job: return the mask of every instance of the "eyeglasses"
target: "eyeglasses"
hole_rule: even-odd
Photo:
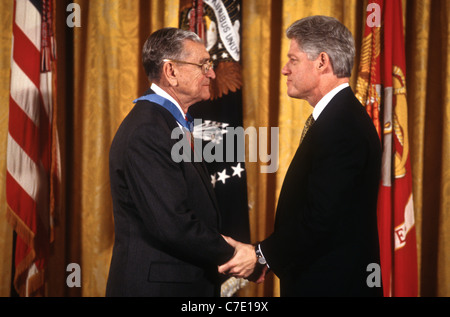
[[[163,62],[172,62],[176,63],[193,65],[197,66],[201,68],[203,74],[205,75],[210,71],[208,70],[213,69],[213,63],[212,61],[208,61],[202,64],[190,62],[176,60],[168,59],[163,59]]]

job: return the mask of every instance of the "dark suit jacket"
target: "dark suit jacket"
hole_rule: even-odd
[[[168,110],[157,104],[146,101],[138,101],[119,128],[112,143],[110,151],[110,178],[114,212],[115,240],[106,292],[106,296],[218,296],[220,290],[217,267],[232,257],[234,249],[228,245],[220,235],[220,217],[210,180],[202,163],[188,162],[175,162],[171,156],[172,147],[180,140],[171,139],[171,132],[178,127],[175,119]]]
[[[373,270],[367,271],[367,266],[371,263],[379,263],[379,251],[377,227],[377,197],[380,175],[381,153],[380,142],[373,124],[363,107],[355,97],[349,86],[338,93],[330,102],[310,129],[295,155],[287,172],[279,197],[273,234],[261,243],[261,249],[270,267],[280,279],[280,288],[281,296],[363,296],[380,295],[382,288],[368,288],[366,280]]]

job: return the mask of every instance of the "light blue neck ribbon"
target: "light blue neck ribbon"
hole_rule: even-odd
[[[161,106],[170,112],[177,121],[180,124],[189,131],[192,131],[193,123],[193,119],[189,113],[186,113],[186,117],[188,118],[188,121],[183,117],[178,107],[169,100],[156,94],[150,94],[139,97],[132,102],[136,103],[141,100],[146,100],[157,104]]]

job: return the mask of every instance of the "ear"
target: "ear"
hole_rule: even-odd
[[[178,77],[177,79],[178,72],[176,68],[174,66],[172,62],[165,62],[163,66],[162,71],[161,77],[163,78],[168,82],[170,86],[178,86]]]
[[[328,54],[324,52],[321,52],[318,57],[317,60],[317,68],[318,70],[323,72],[327,70],[331,65],[331,63]]]

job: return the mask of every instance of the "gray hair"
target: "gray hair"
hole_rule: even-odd
[[[301,50],[307,54],[309,60],[315,60],[321,52],[327,53],[331,61],[333,72],[338,78],[350,77],[354,62],[355,50],[354,40],[350,31],[340,22],[335,18],[323,16],[310,16],[295,22],[287,29],[286,34],[289,39],[295,39]]]
[[[142,61],[145,72],[150,81],[159,80],[161,74],[163,63],[163,59],[172,59],[179,60],[183,58],[185,53],[184,50],[184,40],[190,40],[196,42],[203,43],[201,39],[193,32],[175,28],[163,28],[151,34],[144,44],[142,52]]]

